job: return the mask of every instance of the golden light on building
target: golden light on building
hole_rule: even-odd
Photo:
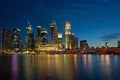
[[[58,38],[62,38],[62,33],[58,33]]]
[[[59,50],[63,48],[62,43],[62,33],[58,33],[58,41],[57,39],[58,48]]]
[[[53,50],[54,51],[58,51],[59,49],[58,48],[58,44],[45,44],[47,45],[43,45],[39,46],[37,50],[40,51],[49,51]]]
[[[67,21],[65,25],[65,48],[67,49],[71,49],[71,27],[70,22]]]
[[[71,29],[71,27],[70,22],[67,21],[65,25],[67,27],[64,29]]]

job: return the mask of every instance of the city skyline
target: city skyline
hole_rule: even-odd
[[[26,28],[25,34],[20,35],[21,31],[21,29],[17,28],[16,28],[12,31],[9,30],[4,28],[1,31],[1,49],[6,50],[13,49],[11,50],[17,51],[22,50],[24,47],[24,50],[42,50],[40,49],[45,50],[43,49],[47,50],[50,49],[48,50],[54,49],[54,50],[71,49],[77,49],[78,47],[78,37],[72,32],[71,31],[71,27],[70,22],[66,21],[65,29],[65,38],[62,37],[63,34],[57,29],[56,21],[55,22],[54,19],[50,25],[50,32],[49,34],[45,27],[37,26],[37,35],[34,35],[34,33],[31,25],[28,20],[28,26]],[[48,40],[48,35],[50,38],[50,40]],[[25,37],[25,39],[22,39],[22,37]],[[26,35],[24,36],[21,35]]]
[[[82,40],[87,40],[89,45],[92,46],[101,46],[102,43],[107,41],[110,46],[117,46],[117,41],[120,40],[120,30],[119,32],[120,26],[120,13],[119,8],[120,10],[120,4],[119,6],[120,1],[116,0],[80,0],[82,1],[76,0],[63,0],[59,1],[57,0],[51,1],[47,0],[33,1],[23,1],[25,0],[17,1],[11,1],[3,0],[5,1],[0,1],[0,6],[1,4],[0,11],[0,28],[3,27],[5,27],[11,30],[12,30],[17,27],[18,27],[21,29],[23,29],[21,33],[25,34],[25,29],[27,26],[27,20],[29,20],[31,24],[35,34],[35,36],[37,32],[36,28],[37,26],[41,26],[47,28],[48,32],[50,31],[49,28],[49,24],[50,24],[52,20],[56,20],[57,26],[58,26],[58,30],[64,34],[65,30],[65,23],[66,21],[70,21],[72,30],[79,39],[79,41]]]

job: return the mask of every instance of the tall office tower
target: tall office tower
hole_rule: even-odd
[[[118,48],[120,48],[120,41],[118,41]]]
[[[72,32],[71,37],[71,49],[75,49],[78,48],[78,37],[76,37]]]
[[[31,25],[30,24],[27,28],[26,26],[26,50],[29,50],[34,49],[34,36]]]
[[[58,33],[58,38],[57,42],[58,46],[58,49],[62,49],[63,48],[62,43],[62,33]]]
[[[78,48],[78,37],[75,36],[75,40],[74,38],[75,42],[75,48]]]
[[[37,26],[37,35],[35,39],[35,48],[38,48],[41,44],[41,31],[42,27],[41,26]]]
[[[56,21],[53,20],[51,24],[50,25],[50,42],[54,44],[57,42],[57,32],[58,34],[57,29]]]
[[[81,40],[80,43],[80,49],[85,50],[89,48],[89,46],[86,40]]]
[[[75,37],[73,32],[71,35],[71,49],[74,49],[75,47]]]
[[[16,51],[17,51],[21,50],[22,46],[22,43],[20,34],[21,30],[18,28],[17,28],[13,30],[12,41],[12,49]]]
[[[37,33],[38,35],[36,36],[40,37],[41,35],[41,31],[42,27],[41,26],[37,26]]]
[[[65,27],[65,48],[67,49],[71,49],[71,27],[70,22],[66,22]]]
[[[11,49],[11,40],[12,42],[11,38],[12,39],[10,31],[6,29],[2,29],[2,35],[1,33],[2,37],[2,41],[1,45],[2,43],[2,48],[3,50],[7,50]]]
[[[41,44],[44,45],[47,43],[48,43],[47,36],[46,37],[47,33],[47,32],[46,28],[42,28],[41,31]]]

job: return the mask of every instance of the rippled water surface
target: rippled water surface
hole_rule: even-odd
[[[58,55],[1,55],[0,58],[0,80],[120,80],[120,55],[82,55],[70,55],[66,54],[62,55],[60,54],[56,54]]]

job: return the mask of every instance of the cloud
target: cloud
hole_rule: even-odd
[[[114,34],[105,35],[100,38],[104,41],[109,41],[120,38],[120,33],[112,33]]]

